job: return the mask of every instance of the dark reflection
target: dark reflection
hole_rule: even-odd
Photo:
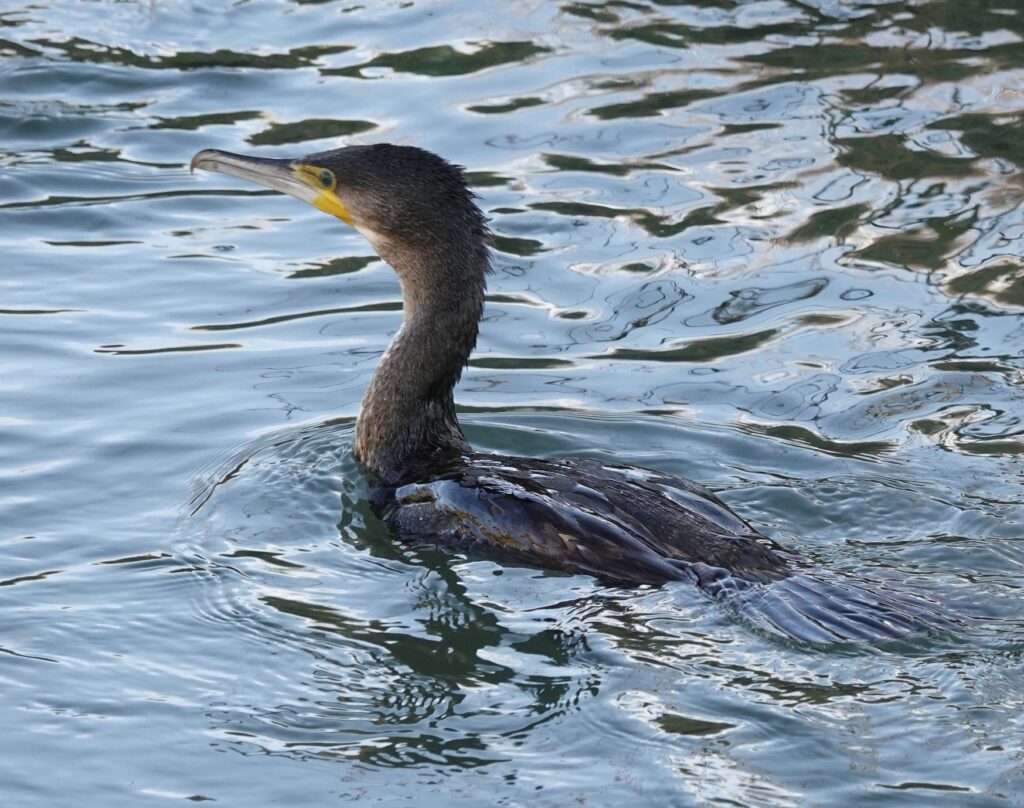
[[[609,35],[614,39],[630,39],[654,45],[677,48],[689,48],[700,45],[722,45],[763,40],[769,37],[794,33],[798,27],[792,23],[775,23],[745,26],[724,25],[698,26],[665,21],[631,26],[609,30]],[[664,2],[659,5],[676,5]],[[688,2],[679,5],[692,5]]]
[[[830,680],[803,678],[788,671],[780,671],[750,655],[731,660],[728,651],[731,643],[684,621],[674,621],[669,629],[657,627],[657,611],[653,614],[624,600],[608,598],[600,602],[601,611],[592,618],[593,625],[633,662],[671,667],[677,678],[695,675],[720,681],[724,687],[748,693],[756,692],[779,706],[823,705],[850,700],[868,703],[876,696],[874,683],[844,681],[842,676]],[[790,593],[751,598],[745,605],[750,611],[744,617],[752,624],[772,633],[771,621],[775,609],[801,608],[799,591],[807,593],[808,579],[797,580]],[[703,735],[730,731],[735,725],[724,722],[697,719],[672,713],[662,713],[654,721],[665,733]],[[872,592],[857,589],[855,581],[836,576],[809,582],[812,588],[820,585],[819,595],[830,587],[848,588],[843,597],[872,597]],[[821,631],[821,626],[813,626],[815,609],[810,608],[800,620],[809,622],[812,633]],[[905,601],[928,610],[936,608],[935,603],[912,597]],[[884,586],[874,590],[876,606],[892,594]],[[856,651],[834,645],[830,651],[837,656]]]
[[[192,330],[199,331],[229,331],[263,327],[291,321],[344,313],[376,312],[385,311],[401,311],[401,305],[400,301],[386,301],[378,303],[372,303],[355,306],[313,310],[279,315],[259,320],[228,323],[206,324],[192,326]]]
[[[219,343],[217,344],[207,344],[175,346],[145,349],[131,349],[120,347],[109,347],[105,346],[94,349],[94,353],[118,356],[148,355],[169,353],[190,352],[209,351],[227,349],[235,349],[244,347],[239,343]]]
[[[604,23],[611,23],[619,21],[619,17],[615,10],[615,6],[621,6],[617,0],[613,2],[597,2],[593,3],[579,2],[568,3],[561,6],[561,10],[569,14]]]
[[[33,574],[20,576],[3,580],[0,580],[0,586],[12,586],[28,582],[45,580],[51,576],[63,573],[63,569],[56,569],[54,570],[49,570]]]
[[[344,137],[362,133],[376,128],[376,124],[368,121],[356,120],[309,119],[291,123],[273,123],[267,128],[250,136],[246,141],[255,145],[278,145],[323,139]]]
[[[445,767],[485,766],[504,759],[491,748],[491,740],[522,732],[562,714],[588,693],[597,693],[598,679],[571,675],[572,657],[586,644],[580,634],[547,628],[525,637],[509,634],[494,614],[469,600],[449,560],[429,551],[416,554],[417,565],[426,565],[442,582],[423,591],[411,615],[417,633],[405,632],[396,621],[357,618],[332,607],[291,597],[261,596],[259,612],[251,615],[269,645],[293,645],[310,650],[317,659],[311,675],[288,704],[248,705],[245,712],[218,711],[211,714],[226,744],[263,745],[279,754],[353,758],[382,768],[429,764]],[[493,647],[524,661],[541,660],[564,671],[556,676],[519,673],[480,654]],[[503,701],[487,707],[467,698],[476,688],[491,688]],[[479,724],[477,711],[482,709],[502,717],[490,730]],[[381,558],[402,558],[391,547],[377,546],[371,552]],[[362,669],[349,668],[341,661],[353,653],[360,657]]]
[[[585,157],[565,154],[546,154],[542,156],[546,163],[557,171],[573,171],[590,172],[622,177],[628,176],[635,172],[645,170],[672,170],[670,166],[658,163],[645,162],[639,163],[630,162],[616,163],[601,163]]]
[[[231,125],[241,121],[252,120],[261,117],[261,113],[253,110],[245,110],[241,111],[217,112],[193,115],[158,118],[158,122],[150,128],[157,129],[176,129],[190,131],[197,131],[207,126],[222,125]]]
[[[875,456],[895,450],[895,445],[885,441],[865,441],[853,442],[830,439],[805,426],[793,424],[768,424],[746,423],[740,429],[751,434],[760,434],[808,446],[825,453],[850,458]]]
[[[145,243],[140,241],[99,240],[87,241],[59,241],[45,240],[44,243],[54,246],[88,248],[101,248],[105,247],[136,244],[140,244]]]
[[[933,177],[953,177],[964,176],[974,173],[974,159],[966,157],[949,157],[936,152],[924,150],[912,150],[906,147],[904,139],[897,135],[886,134],[875,137],[863,137],[835,140],[841,151],[836,157],[840,164],[860,171],[878,174],[897,181]]]
[[[80,63],[109,63],[148,69],[163,69],[186,70],[217,68],[292,69],[315,65],[319,57],[346,52],[353,47],[346,45],[319,45],[294,48],[284,53],[262,55],[235,51],[225,48],[221,48],[210,52],[190,51],[179,51],[167,56],[142,54],[127,48],[116,46],[109,46],[78,37],[71,37],[61,41],[42,39],[33,42],[41,47],[19,55],[45,56],[47,49],[60,51],[67,59]]]
[[[26,209],[65,206],[87,206],[129,201],[140,199],[168,199],[198,196],[253,196],[265,195],[270,192],[260,191],[252,192],[246,191],[191,190],[189,191],[163,191],[117,196],[79,196],[49,195],[44,198],[21,202],[12,202],[0,204],[0,209]],[[202,257],[197,255],[192,257]]]
[[[925,227],[917,227],[896,235],[883,236],[853,254],[861,259],[906,267],[933,270],[941,268],[967,245],[964,238],[971,235],[976,223],[974,214],[954,214],[949,217],[940,217],[926,221]]]
[[[469,366],[477,368],[502,369],[562,369],[575,366],[574,362],[565,360],[527,357],[502,357],[488,356],[470,360]]]
[[[706,190],[721,199],[718,203],[694,208],[681,217],[656,213],[648,208],[621,208],[585,202],[565,201],[532,202],[529,207],[534,210],[550,212],[569,217],[609,218],[627,217],[635,224],[653,236],[660,238],[668,238],[679,235],[693,228],[723,224],[727,213],[756,204],[769,194],[793,187],[788,183],[772,183],[751,187],[711,187]]]
[[[972,52],[968,50],[948,51],[909,47],[882,47],[868,45],[862,42],[851,44],[833,42],[826,45],[794,45],[773,50],[767,53],[744,57],[745,61],[770,67],[799,72],[804,80],[813,81],[832,76],[863,73],[908,74],[915,75],[928,82],[955,82],[968,78],[975,71],[968,65],[957,61],[957,57],[968,57]],[[861,19],[848,24],[847,30],[856,28],[860,36],[869,32]],[[774,79],[768,79],[764,83],[773,83],[791,79],[789,74],[779,72]],[[836,34],[842,35],[842,28]]]
[[[466,107],[470,111],[485,114],[503,114],[513,112],[520,109],[541,105],[545,103],[545,99],[535,96],[513,98],[506,102],[487,104],[479,104]]]
[[[348,256],[331,259],[308,268],[293,271],[288,274],[289,278],[302,278],[325,277],[355,273],[380,260],[375,254],[371,256]]]
[[[1024,259],[1021,263],[1001,262],[959,275],[947,282],[946,287],[949,292],[955,295],[974,296],[986,298],[996,303],[1007,306],[1024,307]]]
[[[55,148],[50,153],[53,160],[60,162],[83,162],[87,161],[116,162],[123,160],[120,150],[94,148],[81,146],[77,148]]]
[[[493,234],[491,240],[492,247],[500,252],[523,257],[529,257],[548,251],[542,242],[535,239],[522,238]]]
[[[335,75],[363,77],[363,70],[374,68],[388,68],[398,73],[407,73],[430,76],[452,76],[469,74],[504,64],[522,62],[538,55],[549,52],[549,48],[531,42],[519,41],[487,42],[475,45],[472,52],[462,52],[449,45],[436,45],[403,52],[384,53],[362,64],[349,67],[321,69],[324,75]]]
[[[0,308],[0,314],[7,315],[46,315],[78,312],[78,309],[18,309]]]
[[[642,284],[638,288],[607,298],[609,315],[600,321],[575,327],[569,331],[569,335],[574,341],[582,343],[613,342],[619,341],[636,331],[659,323],[669,317],[677,306],[691,297],[677,282],[664,279],[659,279]]]
[[[466,171],[466,176],[468,184],[472,187],[487,188],[487,187],[504,186],[513,182],[513,178],[491,171]]]
[[[690,341],[682,346],[647,350],[618,348],[605,355],[611,359],[638,361],[702,363],[711,362],[723,358],[753,351],[775,339],[780,333],[779,329],[771,328],[755,332],[725,337],[714,337]]]
[[[506,680],[512,672],[477,658],[477,651],[500,643],[504,633],[494,616],[456,597],[421,604],[426,609],[417,617],[427,636],[423,637],[396,631],[385,622],[363,622],[350,619],[329,607],[276,597],[262,598],[263,605],[282,614],[301,618],[312,632],[325,632],[359,644],[370,644],[384,651],[390,660],[386,664],[397,674],[402,666],[414,676],[425,677],[422,687],[437,686],[437,700],[444,701],[448,694],[447,682],[471,682],[479,678],[482,671],[487,673],[481,678],[494,683]],[[421,691],[410,693],[395,693],[388,703],[380,706],[397,717],[389,723],[405,723],[403,717],[431,713],[424,702],[428,695]],[[452,575],[444,582],[451,593]]]
[[[665,713],[657,719],[657,723],[661,730],[670,734],[693,736],[711,735],[727,731],[735,727],[734,724],[723,722],[712,722],[672,713]]]
[[[946,118],[929,124],[929,129],[952,131],[957,132],[961,143],[982,157],[991,157],[1011,160],[1019,167],[1024,167],[1024,121],[1017,115],[992,115],[976,113]]]
[[[710,221],[705,215],[707,208],[702,208],[688,214],[681,219],[675,220],[668,216],[656,214],[646,209],[619,208],[582,202],[570,202],[555,201],[531,203],[530,207],[535,210],[550,212],[569,217],[616,218],[623,216],[628,217],[653,236],[664,237],[677,235],[692,227]]]
[[[788,240],[796,243],[829,237],[841,243],[849,235],[857,230],[865,219],[865,215],[870,209],[867,204],[856,204],[817,211],[809,216],[806,222],[794,230],[787,236]]]
[[[30,57],[38,55],[38,51],[34,49],[17,42],[5,39],[0,39],[0,55],[7,57]],[[0,26],[13,24],[0,17]]]
[[[602,120],[609,120],[621,118],[635,118],[656,115],[666,110],[687,106],[696,101],[714,97],[720,93],[714,91],[697,89],[683,89],[679,90],[653,92],[644,95],[640,100],[599,106],[591,109],[589,113]]]

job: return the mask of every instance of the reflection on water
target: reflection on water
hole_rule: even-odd
[[[141,804],[148,796],[245,804],[377,803],[616,804],[1014,804],[1024,789],[1021,764],[1024,395],[1024,15],[1014,0],[892,2],[533,2],[499,10],[477,3],[258,2],[7,3],[0,11],[0,401],[0,600],[9,618],[0,634],[0,752],[4,805]],[[366,506],[364,483],[348,453],[362,390],[401,314],[396,279],[359,237],[292,200],[185,170],[200,147],[293,156],[348,142],[421,144],[466,165],[495,232],[496,257],[479,347],[457,394],[472,442],[481,449],[536,456],[583,455],[644,465],[702,480],[763,529],[830,570],[892,581],[951,603],[982,603],[988,616],[964,634],[877,648],[811,649],[779,642],[683,586],[632,590],[394,544]]]

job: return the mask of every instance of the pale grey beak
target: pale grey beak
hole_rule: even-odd
[[[318,194],[316,190],[299,180],[293,169],[293,159],[275,159],[246,156],[213,149],[199,151],[192,159],[189,170],[201,169],[230,175],[289,195],[313,205]]]

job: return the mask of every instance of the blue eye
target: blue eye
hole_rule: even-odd
[[[322,185],[326,188],[332,187],[334,183],[334,179],[333,175],[330,171],[326,169],[321,171],[319,178]]]

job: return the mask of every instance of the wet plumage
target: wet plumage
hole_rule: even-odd
[[[366,393],[356,429],[355,451],[373,485],[372,505],[401,541],[442,545],[458,551],[574,573],[586,573],[615,584],[657,584],[674,580],[689,580],[762,627],[785,636],[814,641],[889,639],[954,624],[931,602],[814,569],[804,559],[776,545],[699,484],[656,471],[583,459],[545,460],[474,453],[456,417],[453,390],[476,342],[490,260],[487,227],[461,170],[426,150],[382,144],[344,148],[291,160],[268,160],[209,150],[197,153],[192,166],[227,173],[294,195],[355,227],[396,271],[403,293],[403,323],[381,360]]]

